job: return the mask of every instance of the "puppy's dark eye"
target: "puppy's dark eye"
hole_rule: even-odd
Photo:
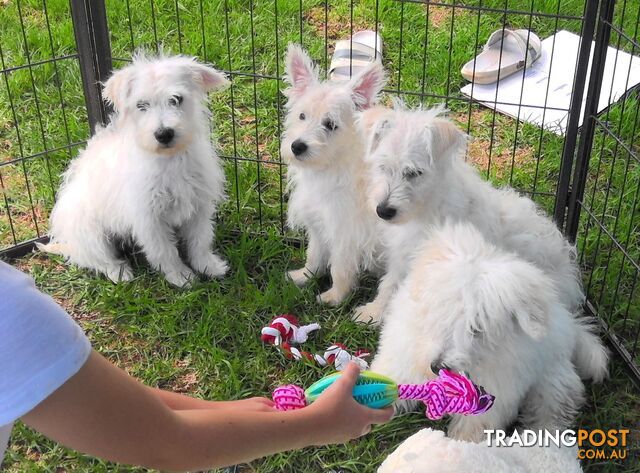
[[[330,119],[325,119],[322,121],[322,125],[323,125],[325,129],[332,131],[338,128],[334,121],[333,121]]]
[[[408,169],[403,172],[403,177],[408,180],[413,179],[423,174],[423,171],[418,169]]]
[[[179,106],[183,101],[183,97],[179,95],[175,95],[169,98],[169,104],[172,106]]]
[[[139,101],[136,105],[138,109],[138,110],[143,111],[143,112],[148,110],[149,106],[149,102]]]
[[[301,120],[305,120],[306,118],[305,114],[304,113],[300,113],[299,118]]]

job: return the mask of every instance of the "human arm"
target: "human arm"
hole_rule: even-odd
[[[372,423],[383,423],[391,417],[391,410],[373,410],[360,405],[351,398],[351,390],[359,372],[356,366],[349,366],[342,377],[313,404],[305,409],[286,412],[237,409],[197,409],[173,410],[154,392],[109,362],[94,351],[80,371],[34,409],[21,418],[25,423],[46,436],[76,450],[113,461],[167,470],[193,470],[219,467],[252,460],[273,453],[315,445],[344,442],[368,432]]]
[[[174,392],[150,387],[146,388],[164,404],[168,407],[173,410],[204,409],[241,409],[271,411],[274,407],[274,403],[269,399],[258,397],[229,401],[211,401],[197,398]]]

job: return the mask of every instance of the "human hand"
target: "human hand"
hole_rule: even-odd
[[[360,371],[359,367],[351,361],[340,377],[330,387],[325,390],[313,404],[305,409],[314,416],[314,426],[317,430],[319,445],[338,443],[343,443],[366,434],[370,432],[372,424],[380,424],[389,421],[393,415],[393,408],[375,409],[366,407],[358,403],[352,396],[352,391]]]

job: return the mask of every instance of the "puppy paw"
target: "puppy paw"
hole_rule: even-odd
[[[229,268],[228,263],[218,256],[212,253],[206,255],[191,262],[194,269],[199,272],[210,278],[216,278],[224,276],[227,272]]]
[[[330,305],[335,306],[339,304],[344,300],[345,294],[340,291],[336,290],[335,288],[331,288],[318,296],[317,297],[318,302]]]
[[[132,270],[130,266],[126,263],[122,263],[122,264],[110,266],[104,270],[105,275],[114,283],[123,282],[129,281],[133,279],[134,275]]]
[[[305,267],[297,270],[292,270],[287,272],[287,276],[296,286],[301,287],[307,283],[310,278],[310,276]]]
[[[370,303],[360,306],[355,309],[352,317],[356,322],[365,323],[371,323],[376,325],[380,324],[382,318],[382,314],[379,305],[371,301]]]
[[[190,286],[193,280],[195,280],[195,273],[185,266],[185,267],[178,270],[167,272],[165,273],[165,277],[168,282],[176,287],[185,288]]]

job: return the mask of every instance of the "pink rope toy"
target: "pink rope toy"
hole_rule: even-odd
[[[495,397],[487,392],[480,386],[476,385],[463,374],[456,373],[442,368],[437,378],[430,380],[423,384],[396,384],[393,380],[377,374],[366,371],[362,371],[353,390],[353,395],[356,401],[364,405],[375,408],[382,408],[390,405],[398,399],[407,400],[418,400],[424,402],[426,406],[426,416],[432,420],[437,420],[448,414],[479,415],[488,411],[493,405]],[[276,409],[284,411],[303,408],[313,401],[340,376],[339,372],[321,379],[305,391],[297,385],[288,385],[277,388],[273,394]]]

